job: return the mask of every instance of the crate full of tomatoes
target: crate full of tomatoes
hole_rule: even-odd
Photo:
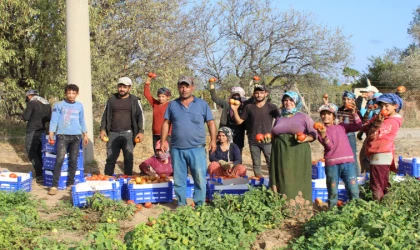
[[[172,202],[173,196],[173,183],[166,175],[162,174],[161,175],[145,176],[136,176],[135,178],[129,179],[127,183],[128,199],[133,200],[136,204],[150,202],[154,203],[161,202]]]
[[[79,207],[84,207],[89,205],[86,198],[93,196],[95,192],[98,192],[109,198],[113,200],[121,200],[121,192],[122,180],[115,181],[117,180],[91,180],[86,182],[78,183],[72,187],[72,195],[73,205]]]
[[[0,191],[12,191],[12,192],[20,190],[28,192],[30,192],[32,188],[32,174],[31,172],[27,173],[11,172],[7,171],[2,171],[4,172],[0,172]]]

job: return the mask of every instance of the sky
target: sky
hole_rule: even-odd
[[[420,0],[355,0],[351,1],[329,0],[274,0],[273,3],[279,10],[286,10],[292,8],[300,11],[309,12],[315,15],[317,22],[331,28],[340,27],[344,35],[350,36],[350,42],[353,48],[353,64],[348,66],[362,72],[366,72],[369,64],[369,57],[383,55],[387,49],[398,48],[402,49],[407,47],[413,41],[407,33],[407,29],[413,17],[413,12],[420,4]]]

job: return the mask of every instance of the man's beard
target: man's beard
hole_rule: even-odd
[[[120,91],[119,93],[119,96],[122,97],[124,97],[128,95],[128,92],[123,92],[123,93],[122,95]]]

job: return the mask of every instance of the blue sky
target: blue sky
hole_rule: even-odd
[[[316,22],[332,27],[340,27],[346,36],[351,36],[350,41],[353,47],[353,65],[349,66],[356,69],[361,72],[365,72],[369,63],[368,59],[371,55],[376,56],[383,55],[387,49],[395,47],[400,48],[404,48],[412,42],[411,38],[407,33],[407,29],[411,20],[413,19],[413,12],[420,4],[420,0],[363,0],[346,1],[332,0],[274,0],[273,3],[277,8],[283,11],[292,7],[297,10],[307,12],[312,12],[316,17]]]

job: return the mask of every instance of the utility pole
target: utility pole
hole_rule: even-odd
[[[76,99],[83,104],[85,115],[84,113],[89,139],[89,143],[84,149],[84,156],[85,162],[91,162],[94,160],[93,141],[93,123],[92,100],[91,69],[89,23],[89,13],[88,0],[66,0],[66,30],[67,52],[67,56],[68,84],[76,84],[79,88],[79,95]]]

